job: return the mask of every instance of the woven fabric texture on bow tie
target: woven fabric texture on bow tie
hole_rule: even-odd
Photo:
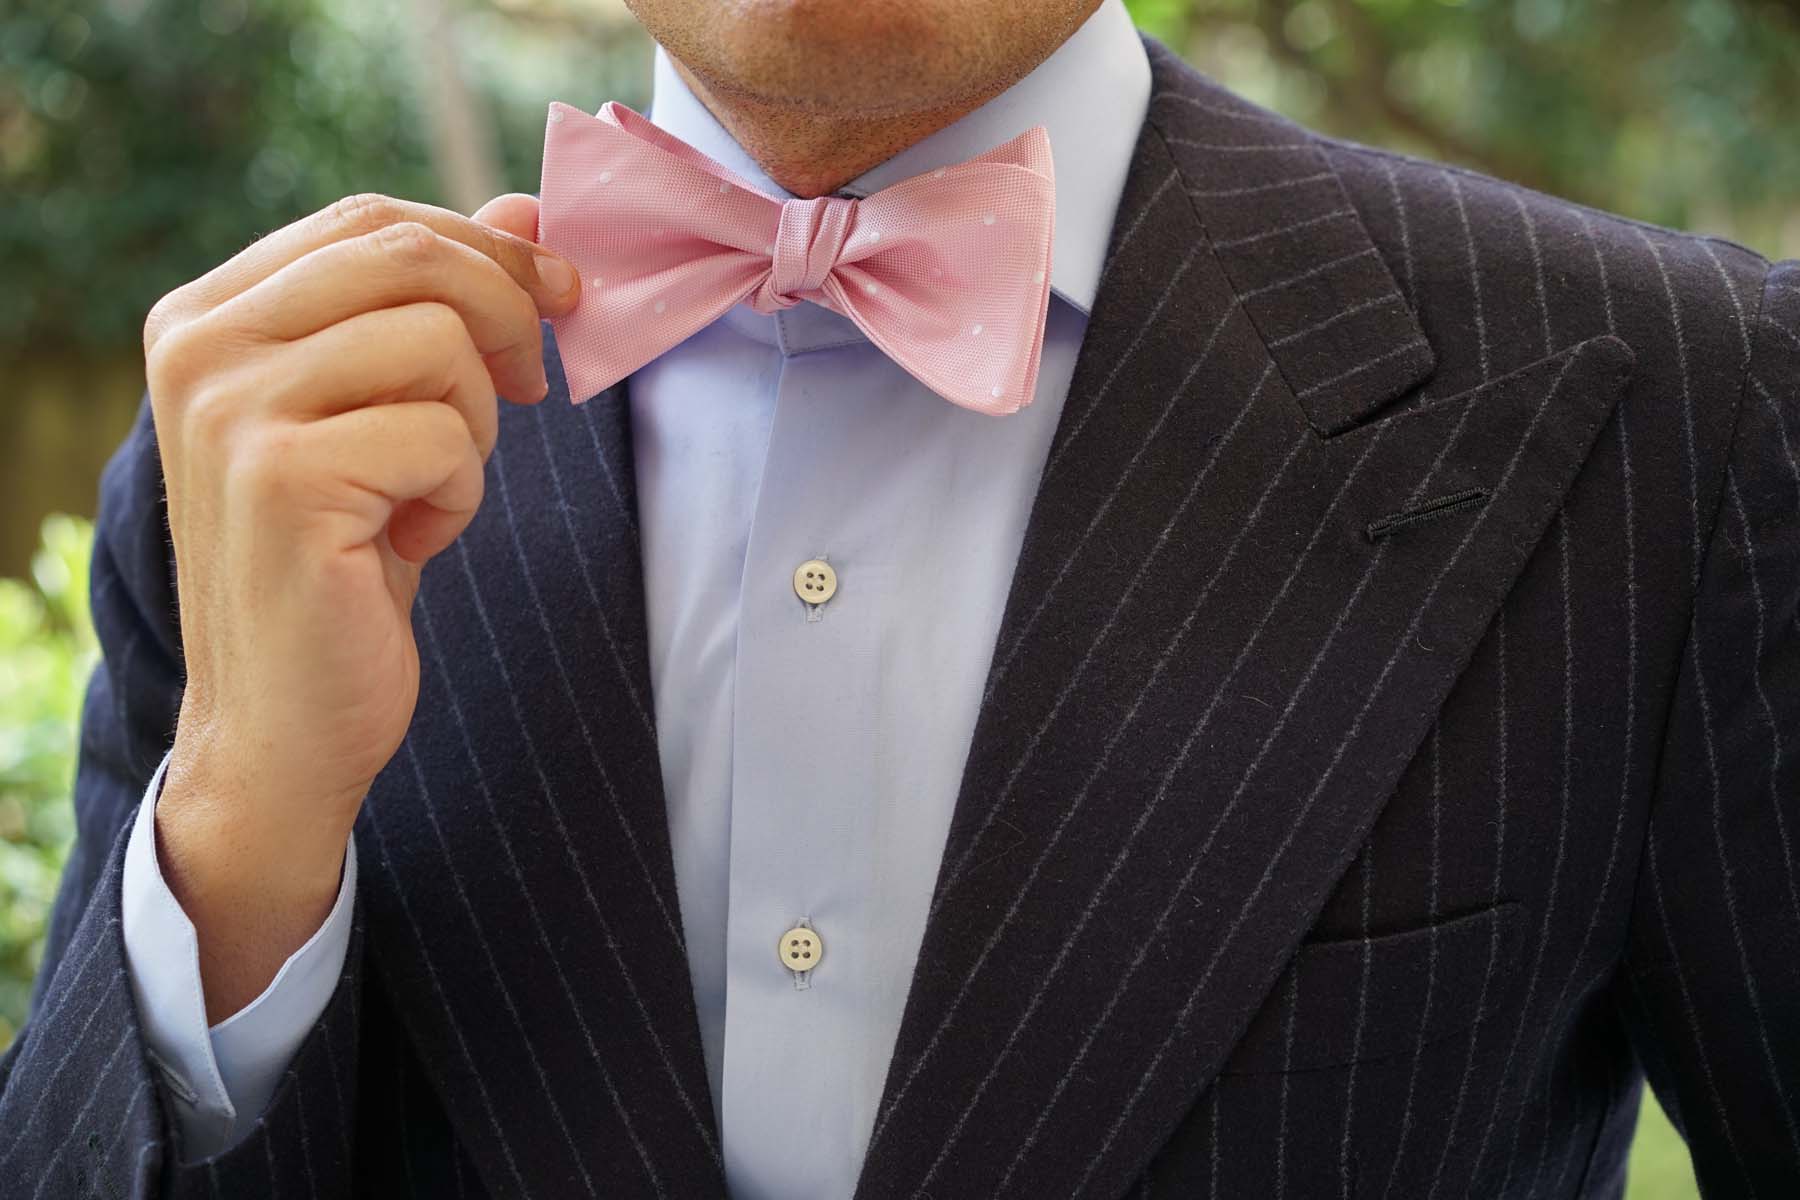
[[[589,399],[745,301],[764,313],[809,300],[845,315],[880,349],[934,392],[960,406],[995,415],[1014,412],[1032,400],[1043,339],[1054,222],[1054,185],[1048,136],[1040,126],[975,159],[915,176],[864,198],[786,199],[769,195],[621,104],[609,103],[596,115],[553,102],[547,124],[537,239],[575,264],[584,281],[581,299],[571,314],[551,320],[573,400]]]

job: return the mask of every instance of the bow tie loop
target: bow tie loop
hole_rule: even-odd
[[[586,284],[574,311],[551,321],[573,401],[589,399],[718,319],[740,301],[766,314],[809,300],[852,320],[878,349],[936,394],[962,407],[993,416],[1013,412],[1032,401],[1042,349],[1054,221],[1054,182],[1048,138],[1041,125],[970,161],[914,176],[862,198],[791,199],[770,195],[623,106],[610,102],[596,115],[553,102],[547,126],[537,240],[575,264]]]
[[[751,297],[752,307],[765,315],[817,296],[838,264],[856,217],[857,200],[837,197],[822,197],[814,199],[789,199],[782,203],[775,241],[771,245],[771,265],[768,277]]]

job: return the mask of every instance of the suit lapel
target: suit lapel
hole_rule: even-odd
[[[413,618],[422,661],[422,689],[407,740],[371,792],[356,830],[374,970],[409,1030],[421,1061],[492,1195],[723,1196],[722,1172],[678,910],[651,699],[627,402],[620,388],[573,407],[547,332],[551,395],[535,409],[507,407],[480,514],[458,543],[428,566]]]
[[[1119,1196],[1215,1074],[1354,855],[1512,581],[1533,550],[1621,391],[1630,355],[1616,339],[1597,339],[1465,394],[1390,410],[1431,372],[1433,355],[1327,161],[1293,127],[1216,90],[1153,47],[1156,86],[1093,318],[1026,533],[857,1200],[920,1195]]]

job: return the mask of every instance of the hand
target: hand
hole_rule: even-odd
[[[170,766],[156,814],[159,865],[198,932],[209,1019],[215,1022],[252,999],[330,911],[347,839],[368,786],[400,746],[418,698],[419,660],[409,619],[423,564],[452,543],[472,518],[483,496],[483,465],[497,438],[497,395],[528,404],[545,397],[539,318],[568,311],[580,290],[574,269],[534,243],[537,202],[532,196],[501,196],[474,216],[369,194],[344,200],[261,239],[221,266],[161,298],[145,323],[146,365],[176,560],[186,682]]]

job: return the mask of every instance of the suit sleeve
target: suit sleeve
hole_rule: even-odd
[[[1749,352],[1732,448],[1726,464],[1669,721],[1640,872],[1620,996],[1632,1042],[1659,1099],[1687,1140],[1703,1193],[1709,1198],[1800,1196],[1800,624],[1800,268],[1800,263],[1774,267],[1760,297],[1747,297]]]
[[[134,999],[122,929],[124,862],[132,820],[175,727],[182,673],[172,567],[154,432],[147,404],[103,476],[90,593],[103,659],[87,687],[75,788],[77,839],[60,884],[29,1020],[0,1064],[0,1178],[19,1183],[33,1200],[98,1195],[160,1200],[285,1193],[327,1198],[350,1196],[362,936],[360,904],[352,907],[350,939],[341,973],[324,1011],[306,1034],[264,1110],[237,1144],[220,1154],[187,1162],[177,1108],[183,1101],[180,1081],[158,1067]],[[272,1187],[271,1177],[304,1187]]]

